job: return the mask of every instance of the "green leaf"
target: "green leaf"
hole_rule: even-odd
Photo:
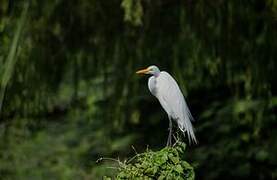
[[[182,166],[178,164],[175,169],[175,171],[177,171],[179,173],[183,173],[183,167]]]
[[[177,157],[172,157],[170,158],[174,164],[178,164],[179,162],[179,158]]]

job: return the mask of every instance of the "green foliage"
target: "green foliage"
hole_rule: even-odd
[[[21,17],[18,21],[18,23],[17,28],[10,47],[9,53],[5,62],[5,70],[1,70],[3,71],[3,76],[1,80],[0,78],[0,114],[1,114],[4,96],[5,95],[6,87],[12,75],[14,67],[16,64],[16,59],[17,61],[16,55],[16,51],[18,47],[19,41],[20,36],[23,29],[23,26],[26,20],[28,9],[29,4],[28,2],[23,5],[25,5],[21,15]]]
[[[140,0],[122,0],[121,6],[124,10],[124,20],[127,22],[129,22],[135,26],[139,26],[142,25],[143,8]]]
[[[157,179],[161,180],[166,179],[176,179],[194,180],[194,171],[192,166],[184,160],[185,156],[184,157],[185,145],[186,144],[178,142],[175,147],[166,147],[159,151],[154,152],[148,149],[145,153],[138,154],[128,162],[120,163],[119,172],[115,179],[119,179],[117,180],[124,179]]]
[[[272,10],[275,14],[276,15],[277,14],[277,1],[275,0],[267,0],[267,3],[268,5]],[[277,17],[275,15],[275,18]]]
[[[147,144],[154,150],[163,147],[166,139],[168,124],[167,116],[155,98],[151,96],[147,88],[147,78],[136,76],[134,72],[140,68],[155,64],[172,74],[179,84],[185,95],[189,106],[195,119],[194,125],[199,143],[198,147],[186,149],[187,160],[197,165],[195,173],[199,179],[211,180],[222,179],[277,179],[277,145],[276,112],[277,104],[276,77],[277,61],[276,0],[222,1],[181,1],[89,0],[70,1],[64,0],[31,0],[21,34],[16,30],[22,19],[26,1],[0,1],[0,77],[2,97],[2,110],[0,116],[0,178],[5,179],[45,179],[49,176],[53,179],[98,179],[105,175],[113,176],[116,171],[106,171],[105,166],[114,166],[110,162],[100,167],[94,163],[100,156],[125,158],[129,156],[131,144],[141,151]]]

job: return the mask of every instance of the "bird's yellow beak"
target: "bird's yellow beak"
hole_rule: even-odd
[[[149,72],[149,69],[147,68],[145,69],[143,69],[136,72],[136,74],[145,74]]]

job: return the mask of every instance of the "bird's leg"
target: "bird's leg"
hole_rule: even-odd
[[[169,118],[169,133],[167,141],[167,146],[172,146],[172,121],[170,117]]]

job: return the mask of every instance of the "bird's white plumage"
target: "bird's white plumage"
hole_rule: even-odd
[[[164,110],[167,112],[168,116],[176,121],[180,130],[183,132],[186,132],[188,136],[189,142],[194,141],[192,142],[197,143],[196,137],[195,137],[191,121],[193,118],[190,112],[183,95],[177,83],[172,77],[171,75],[164,71],[163,71],[159,73],[159,74],[151,76],[148,81],[148,86],[150,91],[159,101]]]

